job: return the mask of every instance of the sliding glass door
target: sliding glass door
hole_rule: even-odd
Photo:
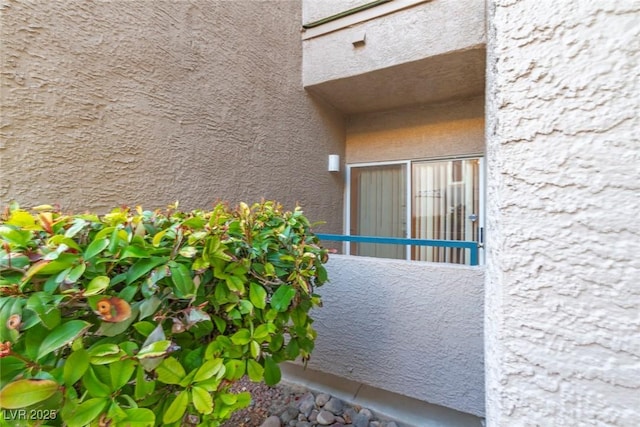
[[[462,159],[403,162],[384,164],[353,165],[349,167],[348,223],[350,235],[390,237],[410,237],[418,239],[441,240],[477,241],[481,231],[481,158],[468,158]],[[427,246],[415,246],[351,243],[349,253],[357,255],[465,264],[469,263],[468,250]]]

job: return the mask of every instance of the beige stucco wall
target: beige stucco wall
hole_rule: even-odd
[[[298,201],[313,220],[327,220],[324,230],[340,231],[342,190],[341,178],[326,171],[328,153],[343,154],[344,128],[342,117],[312,98],[301,87],[300,3],[296,1],[160,1],[98,2],[73,0],[62,2],[28,2],[6,1],[1,2],[1,47],[0,205],[14,198],[26,206],[44,203],[60,203],[64,208],[104,210],[123,203],[155,208],[179,200],[184,208],[207,207],[217,200],[257,202],[261,197],[280,200],[290,209]]]
[[[305,40],[303,44],[303,56],[304,67],[303,82],[306,87],[328,81],[361,74],[451,52],[469,49],[485,44],[484,2],[476,0],[438,0],[418,4],[408,8],[311,39]],[[366,45],[359,47],[352,44],[362,32],[366,37]],[[304,0],[307,4],[313,0]],[[326,65],[329,60],[332,66]]]
[[[484,154],[484,97],[475,97],[466,100],[394,110],[385,112],[353,115],[348,118],[347,127],[346,162],[351,163],[433,158]]]
[[[341,26],[335,21],[307,30],[303,35],[303,84],[307,89],[346,114],[373,112],[446,101],[454,98],[463,99],[484,93],[485,45],[485,1],[473,0],[454,0],[414,1],[400,0],[382,4],[349,16],[349,22]],[[337,1],[319,2],[312,0],[303,0],[303,8],[309,15],[320,16],[316,11],[333,11],[340,2],[346,7],[354,5],[351,1]],[[375,17],[376,13],[398,7],[400,9]],[[365,42],[354,44],[358,39]]]
[[[332,281],[319,290],[323,297],[323,308],[313,312],[318,336],[313,354],[308,365],[310,369],[324,372],[373,387],[478,416],[484,416],[483,336],[484,270],[479,267],[339,255],[333,255],[326,266]],[[458,425],[450,421],[428,425]]]
[[[487,392],[487,418],[489,426],[640,426],[640,228],[637,223],[640,201],[639,133],[640,123],[638,63],[640,58],[640,3],[632,1],[572,2],[493,0],[489,2],[491,30],[489,34],[487,114],[488,214],[485,323]]]

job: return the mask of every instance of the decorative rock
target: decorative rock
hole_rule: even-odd
[[[370,409],[347,403],[326,393],[320,393],[316,394],[304,389],[283,398],[262,402],[268,405],[271,416],[264,421],[259,427],[399,427],[396,422],[379,419]]]
[[[289,423],[289,421],[296,419],[297,422],[297,420],[298,410],[294,407],[289,406],[286,409],[280,416],[280,420],[281,420],[283,424],[285,424]]]
[[[286,410],[287,406],[281,403],[273,403],[269,408],[269,413],[272,414],[280,414]]]
[[[281,421],[279,417],[275,416],[270,416],[262,423],[260,427],[281,427]]]
[[[317,416],[317,422],[321,425],[329,425],[335,422],[335,415],[327,410],[322,410]]]
[[[342,414],[344,410],[344,402],[339,399],[333,397],[324,405],[323,409],[332,413],[336,415],[342,415]]]
[[[318,407],[323,407],[331,398],[332,397],[328,394],[324,393],[321,393],[316,396],[315,403]]]
[[[366,408],[362,408],[359,412],[359,413],[364,415],[369,418],[369,420],[373,419],[374,418],[373,414],[370,410]]]
[[[369,427],[369,423],[370,419],[371,418],[361,412],[356,415],[352,421],[354,427]]]
[[[303,398],[299,401],[298,406],[299,411],[306,417],[308,418],[314,408],[316,399],[312,393],[306,393]]]
[[[357,413],[354,408],[348,407],[350,408],[345,409],[343,413],[343,417],[344,417],[346,423],[352,423]]]

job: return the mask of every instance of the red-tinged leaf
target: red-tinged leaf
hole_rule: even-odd
[[[42,212],[38,214],[38,218],[42,227],[47,233],[52,234],[53,234],[53,216],[51,212]]]
[[[118,297],[113,296],[108,298],[104,298],[98,301],[96,305],[98,314],[103,321],[113,323],[121,322],[130,318],[132,312],[131,307],[127,301]]]
[[[52,261],[49,261],[41,260],[32,265],[28,270],[22,280],[22,284],[26,283],[35,275],[50,263]]]

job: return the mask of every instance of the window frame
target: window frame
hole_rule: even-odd
[[[352,168],[371,167],[393,165],[405,165],[407,173],[405,178],[406,204],[406,227],[405,238],[411,238],[412,230],[413,193],[412,170],[413,163],[424,162],[433,162],[477,159],[479,162],[479,189],[478,202],[479,206],[478,225],[479,234],[476,238],[479,244],[478,259],[479,265],[484,265],[485,256],[484,251],[484,236],[486,211],[485,200],[486,185],[485,164],[485,154],[468,154],[468,155],[410,159],[404,160],[381,161],[367,162],[347,163],[345,168],[344,215],[344,222],[343,233],[347,236],[351,236],[351,180]],[[351,242],[346,241],[343,246],[343,254],[351,254]],[[405,255],[404,259],[411,261],[411,245],[405,245]]]

